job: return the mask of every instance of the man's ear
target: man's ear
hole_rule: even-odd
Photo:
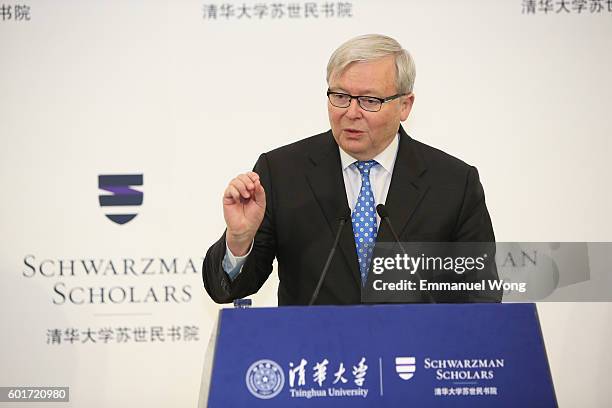
[[[411,111],[414,101],[415,97],[414,93],[410,93],[410,94],[400,97],[400,119],[401,121],[405,121],[409,115]]]

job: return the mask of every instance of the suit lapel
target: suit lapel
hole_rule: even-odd
[[[427,192],[429,186],[419,179],[422,174],[426,171],[426,166],[413,140],[406,133],[400,125],[399,131],[400,135],[399,147],[395,163],[391,181],[385,204],[389,215],[389,218],[400,239],[414,211]],[[381,223],[377,237],[377,242],[390,242],[394,241],[393,237],[386,223]]]
[[[307,174],[308,183],[316,199],[324,214],[332,234],[336,235],[340,216],[350,214],[342,172],[339,150],[330,130],[326,135],[322,143],[310,152],[309,157],[313,166]],[[339,245],[357,285],[361,285],[358,263],[350,216],[345,225],[340,238]]]
[[[400,125],[400,141],[391,181],[385,204],[390,220],[400,237],[408,224],[413,213],[427,192],[429,185],[420,180],[420,176],[426,171],[426,166],[414,142]],[[349,212],[338,147],[330,130],[326,134],[321,144],[316,146],[308,155],[313,166],[306,176],[311,190],[324,214],[331,232],[335,235],[338,224],[338,218],[344,211]],[[361,282],[351,221],[350,217],[343,230],[339,244],[342,252],[348,264],[356,284],[361,288]],[[377,242],[390,242],[395,241],[386,223],[381,223],[377,237]]]

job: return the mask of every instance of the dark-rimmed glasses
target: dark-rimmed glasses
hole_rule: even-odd
[[[381,98],[370,96],[354,96],[346,93],[334,92],[327,90],[327,97],[332,105],[339,108],[347,108],[350,106],[352,99],[356,99],[360,107],[364,110],[370,112],[377,112],[381,110],[383,104],[408,94],[396,94],[385,98]]]

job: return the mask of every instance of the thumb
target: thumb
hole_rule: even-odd
[[[266,198],[265,191],[262,185],[258,179],[255,183],[255,188],[254,192],[255,198],[256,203],[261,206],[265,206],[265,202]]]

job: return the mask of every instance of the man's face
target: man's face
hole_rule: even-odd
[[[358,160],[370,160],[385,149],[396,135],[401,121],[406,120],[410,112],[414,98],[412,94],[384,103],[379,112],[371,112],[363,110],[355,99],[351,101],[351,105],[347,108],[339,108],[334,106],[328,101],[328,114],[334,138],[342,149]],[[385,98],[397,94],[395,82],[396,71],[394,57],[390,56],[367,62],[358,62],[350,64],[341,75],[331,75],[329,87],[331,91],[345,93],[355,96],[372,96],[380,98]]]

